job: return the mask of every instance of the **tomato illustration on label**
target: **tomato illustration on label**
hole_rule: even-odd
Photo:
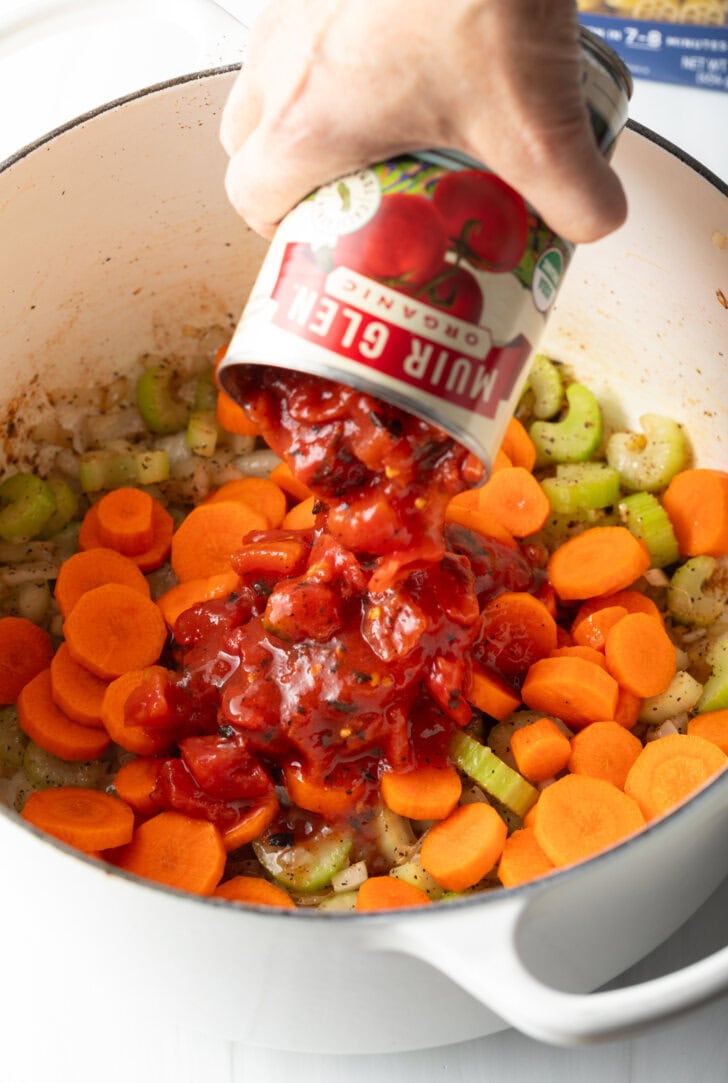
[[[495,272],[511,271],[523,257],[528,238],[528,212],[523,198],[512,188],[497,176],[477,170],[466,169],[447,174],[436,184],[432,200],[444,220],[450,243],[457,253],[477,267]]]
[[[415,296],[426,303],[462,320],[477,324],[481,322],[484,308],[484,298],[480,285],[472,272],[462,265],[446,263],[437,275],[416,292]]]

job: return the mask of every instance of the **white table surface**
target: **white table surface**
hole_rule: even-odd
[[[215,1043],[201,1036],[157,1032],[122,1036],[112,1030],[81,1048],[69,1041],[62,1015],[44,1022],[41,1041],[32,1022],[2,1036],[2,1078],[11,1083],[193,1083],[319,1083],[390,1083],[416,1083],[492,1081],[557,1083],[728,1083],[728,996],[630,1040],[572,1049],[550,1048],[510,1030],[488,1038],[437,1049],[403,1054],[349,1057],[286,1053]],[[5,103],[0,126],[0,159],[84,111],[135,89],[187,72],[239,60],[246,32],[221,9],[225,8],[249,24],[264,0],[85,0],[0,0],[0,99]],[[637,82],[631,115],[682,147],[723,179],[728,179],[728,95]],[[728,880],[694,917],[665,944],[621,979],[618,984],[655,977],[710,953],[728,941]]]

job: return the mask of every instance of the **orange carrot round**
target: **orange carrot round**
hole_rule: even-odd
[[[504,592],[488,602],[481,611],[481,626],[483,638],[484,661],[508,677],[524,673],[533,662],[548,655],[557,645],[557,625],[545,604],[532,594],[525,592]]]
[[[445,890],[462,891],[476,884],[494,867],[502,852],[507,833],[506,825],[499,813],[489,804],[478,802],[457,807],[447,818],[434,825],[425,835],[422,843],[420,860],[423,867]]]
[[[560,718],[572,728],[581,728],[591,722],[613,718],[617,703],[619,687],[616,680],[600,666],[577,656],[561,656],[542,659],[531,665],[522,688],[523,702],[533,709]]]
[[[567,540],[549,558],[547,569],[551,583],[562,600],[582,600],[624,589],[637,580],[650,567],[651,559],[646,546],[625,528],[618,526],[592,527]]]
[[[252,905],[272,907],[295,908],[295,904],[283,888],[261,877],[237,875],[218,886],[213,893],[213,897],[225,899],[229,901]]]
[[[281,462],[269,473],[269,479],[277,484],[282,490],[296,501],[299,502],[313,495],[311,490],[293,474],[287,463]]]
[[[7,616],[0,619],[0,705],[15,704],[24,686],[50,665],[53,655],[53,644],[49,634],[31,621],[23,617]]]
[[[509,420],[501,445],[501,449],[508,457],[514,466],[522,467],[528,471],[532,471],[535,465],[537,456],[536,447],[527,430],[517,418],[512,416]]]
[[[675,648],[662,624],[646,613],[631,613],[616,622],[608,631],[605,644],[605,654],[608,670],[621,686],[634,695],[644,698],[661,694],[668,688],[677,669]]]
[[[265,828],[272,822],[279,810],[279,803],[274,793],[263,798],[258,804],[254,805],[232,826],[223,830],[223,843],[227,852],[231,852],[247,844],[260,836]]]
[[[147,756],[139,756],[126,762],[118,769],[114,781],[114,786],[120,798],[126,802],[139,816],[148,817],[160,811],[162,807],[159,802],[153,795],[157,785],[159,768],[163,760]]]
[[[281,526],[287,509],[286,495],[280,487],[268,478],[247,476],[224,483],[207,498],[206,503],[228,500],[239,501],[247,505],[265,517],[269,528],[275,529]]]
[[[591,662],[599,666],[603,669],[606,669],[606,661],[603,652],[591,646],[585,645],[572,644],[558,647],[550,652],[550,657],[578,657]]]
[[[502,721],[515,711],[519,706],[521,701],[520,697],[506,681],[498,675],[482,668],[473,663],[469,681],[464,693],[467,701],[474,707],[498,721]]]
[[[149,549],[154,539],[154,527],[153,514],[154,500],[146,491],[128,486],[110,491],[97,502],[97,526],[103,545],[125,555],[136,555]]]
[[[460,493],[451,498],[446,508],[445,517],[447,522],[458,524],[480,535],[491,538],[513,549],[517,548],[518,544],[512,534],[491,514],[485,512],[481,507],[481,489],[470,489]]]
[[[548,498],[540,484],[530,471],[519,465],[496,471],[480,489],[479,507],[486,516],[496,518],[514,538],[522,538],[534,533],[541,529],[551,513],[551,506]]]
[[[561,867],[581,861],[618,843],[644,826],[645,820],[638,803],[611,783],[604,780],[583,775],[571,774],[564,776],[543,790],[535,807],[534,820],[534,831],[537,843],[555,866]]]
[[[541,782],[553,777],[565,769],[571,754],[571,745],[569,739],[550,718],[544,717],[534,722],[516,729],[511,736],[511,750],[519,772],[531,782]]]
[[[130,670],[152,665],[159,658],[167,638],[165,622],[156,604],[131,587],[113,583],[97,587],[82,595],[64,622],[64,633],[70,653],[74,660],[102,679],[111,680]]]
[[[235,591],[239,583],[239,577],[235,571],[231,570],[204,578],[188,580],[172,587],[156,599],[156,603],[160,610],[169,629],[173,631],[178,617],[188,609],[201,602],[227,597]]]
[[[642,698],[620,687],[613,719],[626,729],[631,730],[638,722],[643,702]]]
[[[589,615],[575,621],[572,625],[571,632],[575,645],[590,646],[598,651],[604,650],[609,630],[629,612],[624,606],[614,605],[599,608],[593,611]]]
[[[506,840],[498,866],[498,878],[504,887],[513,887],[548,874],[555,867],[538,844],[532,828],[525,827],[513,832]]]
[[[264,516],[245,504],[229,500],[200,504],[190,512],[174,534],[171,549],[171,563],[174,572],[180,582],[221,574],[231,570],[230,558],[249,532],[267,529],[267,522]]]
[[[50,668],[42,671],[23,687],[17,701],[18,717],[21,728],[37,745],[53,755],[68,761],[90,761],[98,758],[108,746],[109,738],[105,731],[77,723],[66,715],[53,701]]]
[[[661,623],[663,619],[661,613],[655,602],[641,591],[627,588],[627,589],[615,591],[609,594],[598,597],[592,598],[582,603],[572,623],[572,627],[576,626],[580,621],[595,612],[606,607],[617,606],[623,607],[628,612],[643,612],[651,615]]]
[[[409,771],[385,772],[380,779],[380,790],[384,801],[390,810],[403,816],[419,820],[443,819],[451,813],[459,801],[462,790],[461,779],[456,769],[448,764],[441,767],[422,763]]]
[[[629,771],[625,784],[625,792],[634,798],[648,821],[666,813],[685,800],[727,766],[728,756],[716,745],[698,736],[677,733],[654,740],[645,745]]]
[[[219,390],[216,401],[216,419],[219,425],[229,433],[245,436],[259,436],[259,429],[248,417],[243,408],[232,399],[225,391]]]
[[[375,911],[410,908],[431,904],[431,900],[425,892],[411,884],[392,876],[376,876],[367,878],[358,889],[356,904],[356,911]]]
[[[21,814],[26,821],[69,845],[86,852],[94,852],[125,845],[131,840],[134,826],[134,815],[132,809],[124,802],[118,798],[100,791],[72,786],[42,789],[29,795]]]
[[[364,786],[360,779],[348,786],[330,786],[313,778],[298,764],[289,764],[283,769],[286,789],[293,803],[308,811],[317,813],[329,820],[336,820],[351,812],[363,794]]]
[[[215,825],[205,820],[195,819],[175,811],[162,811],[137,827],[130,842],[113,855],[114,865],[136,875],[187,892],[208,896],[212,894],[218,885],[224,872],[226,856],[221,834]]]
[[[54,595],[63,617],[67,618],[79,598],[89,590],[110,583],[119,583],[136,590],[145,597],[150,597],[150,588],[148,582],[139,568],[130,558],[106,547],[96,547],[75,553],[61,564],[55,586]]]
[[[60,644],[50,664],[52,698],[56,704],[68,717],[82,725],[104,729],[101,717],[103,699],[106,691],[107,683],[76,662],[72,657],[66,643]]]
[[[127,671],[108,685],[102,705],[102,719],[106,731],[111,739],[120,747],[141,756],[154,756],[166,752],[171,748],[172,740],[170,733],[164,728],[146,728],[136,725],[128,725],[126,721],[126,706],[130,695],[152,674],[157,673],[162,677],[166,676],[167,671],[158,666],[151,666],[144,669]]]
[[[717,557],[728,554],[728,473],[719,470],[702,468],[686,470],[674,475],[662,497],[662,502],[672,524],[681,554],[686,557],[709,555]]]
[[[169,554],[174,528],[174,520],[160,502],[154,500],[152,512],[153,539],[149,548],[141,552],[129,555],[129,559],[143,572],[149,572],[161,566]],[[97,502],[88,509],[82,522],[79,534],[79,549],[84,550],[100,548],[108,548],[104,544],[99,526],[99,507]]]
[[[608,720],[592,723],[572,738],[568,768],[570,772],[602,779],[613,784],[620,789],[624,789],[627,774],[640,753],[642,745],[639,739],[616,721]]]
[[[311,495],[293,506],[286,514],[281,524],[282,529],[289,530],[309,530],[315,528],[317,517],[314,510],[317,505],[317,498]]]
[[[717,745],[724,753],[728,754],[728,709],[720,709],[701,714],[691,719],[687,725],[688,735],[699,736]]]

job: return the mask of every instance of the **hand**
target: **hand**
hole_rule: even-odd
[[[581,62],[576,5],[568,0],[368,0],[270,0],[251,33],[249,56],[225,106],[221,129],[222,142],[231,159],[225,184],[232,204],[254,229],[269,237],[288,210],[320,184],[399,153],[437,147],[457,149],[480,160],[520,192],[556,232],[575,242],[595,240],[619,226],[626,216],[626,200],[617,176],[598,151],[589,123],[581,85]]]

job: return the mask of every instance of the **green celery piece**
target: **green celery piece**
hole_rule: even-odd
[[[337,912],[351,912],[356,911],[357,891],[345,891],[347,892],[332,893],[315,908],[320,911]]]
[[[188,406],[174,396],[174,386],[176,375],[172,369],[164,365],[158,365],[145,370],[139,378],[136,385],[136,400],[139,411],[147,427],[153,432],[160,435],[169,435],[183,430],[187,424],[189,413]]]
[[[568,409],[565,417],[558,421],[534,421],[530,427],[529,433],[536,447],[539,464],[575,462],[583,462],[591,458],[599,447],[602,437],[602,419],[601,410],[593,392],[581,384],[573,383],[566,390]]]
[[[706,657],[711,667],[711,675],[703,686],[703,691],[696,708],[699,713],[728,708],[728,636],[723,636],[712,645]]]
[[[38,536],[56,510],[56,500],[52,490],[48,484],[32,473],[18,473],[5,479],[0,486],[0,539],[13,543],[25,542]]]
[[[453,736],[450,747],[450,754],[456,767],[478,784],[488,794],[517,815],[523,817],[536,801],[540,792],[524,778],[493,753],[491,749],[483,745],[465,733],[459,732]]]
[[[417,840],[409,820],[389,809],[386,805],[381,804],[373,821],[374,835],[378,851],[389,867],[405,860],[415,847]]]
[[[679,559],[680,553],[672,524],[667,513],[656,496],[648,492],[637,492],[624,497],[619,501],[619,512],[627,529],[645,544],[650,554],[652,567],[661,568],[674,563]]]
[[[716,570],[716,560],[713,556],[701,555],[690,559],[676,569],[669,582],[667,592],[667,603],[670,612],[675,619],[682,623],[705,627],[713,623],[723,612],[726,600],[725,592],[710,587],[710,580]]]
[[[288,890],[303,894],[313,893],[329,886],[333,876],[347,864],[352,845],[352,836],[348,831],[323,828],[305,840],[288,847],[275,847],[263,839],[256,840],[252,845],[257,859],[266,871],[282,886]]]
[[[75,786],[94,789],[99,788],[105,777],[105,767],[100,761],[69,762],[55,756],[30,741],[25,750],[23,764],[26,776],[35,788],[47,788],[63,786]]]
[[[606,446],[606,458],[610,466],[617,470],[624,488],[635,491],[656,492],[666,487],[673,476],[687,466],[688,452],[686,438],[680,425],[672,419],[654,414],[645,414],[639,418],[644,433],[619,432],[609,437]]]
[[[432,876],[416,861],[410,861],[390,869],[389,875],[423,891],[433,900],[440,899],[445,891]]]
[[[55,499],[55,510],[45,524],[43,529],[35,536],[41,540],[47,540],[52,538],[66,527],[69,522],[76,516],[78,509],[78,499],[76,494],[65,481],[59,478],[49,478],[46,483],[51,490]]]
[[[214,411],[217,403],[218,390],[215,378],[213,366],[210,366],[196,378],[194,397],[192,411]]]
[[[593,510],[611,506],[618,501],[620,490],[618,473],[606,464],[598,462],[558,463],[556,476],[542,479],[541,485],[549,500],[553,511],[559,514],[573,514],[583,510]]]
[[[528,383],[534,397],[532,410],[536,418],[543,420],[552,418],[559,413],[563,403],[564,389],[561,374],[558,367],[545,354],[536,354],[529,370]]]
[[[84,492],[93,492],[118,488],[128,485],[136,485],[138,476],[138,466],[133,453],[103,450],[87,453],[79,460],[79,481]]]
[[[147,449],[131,453],[137,468],[136,484],[144,486],[161,483],[169,479],[170,475],[170,464],[168,451],[161,449]]]
[[[188,448],[195,454],[209,458],[214,454],[219,436],[219,427],[216,420],[214,411],[195,411],[190,416],[187,427],[185,441]]]
[[[22,767],[26,747],[28,743],[28,738],[20,727],[16,708],[12,706],[0,707],[0,778],[10,778]]]

